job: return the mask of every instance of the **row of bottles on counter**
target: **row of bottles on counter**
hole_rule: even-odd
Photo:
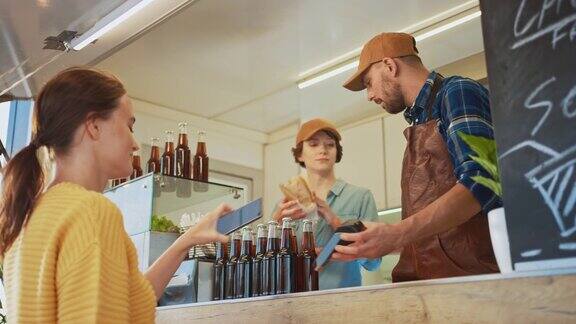
[[[283,218],[281,230],[276,221],[268,222],[267,233],[265,224],[258,225],[256,238],[254,241],[252,231],[249,226],[242,229],[242,234],[236,232],[231,235],[230,244],[222,243],[217,244],[216,258],[213,268],[213,280],[212,299],[216,300],[242,298],[318,290],[318,272],[314,269],[316,256],[311,220],[303,220],[303,229],[302,244],[299,251],[295,231],[291,218]]]
[[[174,176],[204,182],[208,182],[209,159],[207,153],[204,131],[199,131],[195,155],[191,158],[191,151],[188,145],[188,136],[187,123],[178,123],[179,130],[178,143],[174,147],[174,132],[170,130],[165,131],[165,136],[164,153],[160,156],[160,138],[151,138],[151,146],[150,157],[147,163],[147,171],[170,176]],[[166,178],[163,185],[162,191],[169,192],[177,191],[177,197],[190,197],[190,184],[176,185],[174,179]],[[141,176],[143,172],[138,152],[134,153],[132,162],[133,166],[133,172],[129,179],[132,179]],[[200,183],[194,183],[194,191],[207,191],[208,187],[204,184]],[[127,179],[114,179],[111,186],[116,186],[128,180]]]

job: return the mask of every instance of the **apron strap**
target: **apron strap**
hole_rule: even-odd
[[[430,119],[432,115],[432,108],[436,98],[436,96],[443,82],[444,78],[440,73],[437,73],[432,86],[429,98],[428,98],[425,109],[426,109],[427,115],[427,120],[431,120]]]

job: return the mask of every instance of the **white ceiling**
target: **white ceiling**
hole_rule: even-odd
[[[43,50],[44,39],[49,36],[55,36],[65,30],[74,30],[81,33],[88,29],[101,18],[123,2],[122,0],[104,0],[96,2],[90,0],[62,1],[39,0],[35,1],[3,0],[0,3],[0,91],[15,83],[23,77],[62,52],[51,50]],[[35,90],[33,82],[22,82],[20,87],[11,89],[15,95],[30,97]]]
[[[59,35],[64,30],[75,31],[81,34],[85,32],[106,15],[127,0],[23,0],[0,0],[0,95],[8,92],[18,97],[30,98],[35,95],[45,82],[60,70],[70,66],[88,64],[106,53],[114,52],[115,48],[169,16],[174,12],[193,2],[194,0],[160,0],[155,1],[123,23],[104,35],[94,44],[86,47],[82,50],[65,52],[43,48],[46,37]]]
[[[91,45],[78,52],[62,52],[42,49],[44,37],[56,35],[65,29],[83,32],[123,1],[119,0],[38,0],[32,1],[0,0],[0,92],[10,91],[19,96],[31,96],[56,72],[69,66],[99,61],[98,67],[115,72],[125,83],[131,96],[157,105],[232,125],[268,134],[301,120],[318,116],[330,118],[339,125],[380,113],[378,106],[366,102],[364,92],[355,93],[344,90],[341,86],[352,70],[302,90],[296,87],[302,73],[352,51],[352,58],[363,43],[379,32],[407,30],[414,31],[436,24],[460,11],[477,10],[478,1],[472,0],[353,0],[157,0]],[[483,50],[480,21],[476,19],[417,44],[424,62],[431,68],[442,66]]]
[[[351,71],[300,91],[296,86],[300,73],[357,48],[379,32],[402,30],[453,8],[471,2],[460,0],[407,0],[403,1],[383,0],[295,0],[291,1],[269,0],[199,0],[98,64],[99,67],[116,73],[125,83],[131,97],[184,112],[266,133],[270,133],[296,121],[316,116],[328,117],[340,124],[381,112],[376,106],[367,104],[363,93],[352,93],[343,89],[341,85]],[[479,18],[418,44],[422,56],[427,66],[436,67],[482,51],[482,39]]]

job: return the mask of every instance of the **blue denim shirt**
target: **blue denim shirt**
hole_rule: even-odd
[[[358,220],[374,222],[378,220],[376,204],[372,192],[367,189],[358,187],[347,183],[342,180],[338,179],[329,192],[326,200],[331,209],[340,219],[343,222],[347,220]],[[381,258],[375,259],[361,259],[349,262],[329,261],[328,263],[319,274],[319,290],[359,286],[362,284],[360,266],[369,271],[373,271],[378,269],[381,262]],[[315,243],[317,247],[323,247],[330,239],[335,232],[329,224],[327,224],[321,216],[314,231]],[[302,223],[298,222],[297,230],[300,243],[301,241],[301,224]]]
[[[429,117],[425,107],[426,103],[430,95],[432,85],[437,74],[431,71],[423,87],[418,94],[414,104],[406,113],[416,126],[432,119],[438,119],[439,130],[446,144],[454,169],[454,174],[458,182],[468,188],[480,204],[485,212],[502,206],[501,199],[488,188],[473,181],[472,177],[478,175],[491,177],[479,164],[471,159],[469,155],[475,155],[472,151],[458,135],[458,132],[494,139],[493,129],[490,108],[488,90],[477,82],[470,79],[457,76],[445,78],[435,100]]]

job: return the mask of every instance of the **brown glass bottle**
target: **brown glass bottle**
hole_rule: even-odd
[[[235,287],[236,277],[237,263],[240,252],[240,238],[238,232],[234,232],[231,237],[230,242],[230,256],[226,262],[225,277],[226,278],[224,283],[225,287],[225,299],[234,299],[236,296],[236,285]]]
[[[295,281],[294,292],[301,292],[302,281],[301,268],[302,268],[301,259],[299,254],[298,247],[296,232],[296,223],[293,219],[290,224],[291,224],[290,231],[290,247],[293,252],[294,258],[294,275]]]
[[[252,259],[251,255],[252,243],[252,230],[248,227],[244,227],[242,230],[242,247],[240,255],[237,262],[236,275],[236,298],[246,298],[252,296]]]
[[[179,130],[178,143],[175,150],[175,156],[176,154],[175,163],[175,176],[191,179],[191,164],[190,157],[191,153],[188,144],[187,123],[182,122],[178,124]]]
[[[276,256],[276,269],[277,267],[276,276],[276,294],[283,294],[295,292],[295,284],[294,267],[295,257],[293,252],[291,249],[291,218],[282,218],[282,233],[280,250],[278,252]]]
[[[209,162],[209,158],[207,154],[207,151],[205,139],[206,133],[202,131],[198,131],[198,140],[196,150],[194,157],[193,166],[193,180],[203,182],[208,182]],[[207,191],[209,187],[205,184],[194,182],[194,191]]]
[[[175,180],[171,177],[175,176],[175,161],[174,142],[173,144],[174,136],[174,131],[165,131],[165,145],[164,152],[162,155],[162,174],[169,177],[163,177],[164,183],[163,191],[168,192],[175,192]]]
[[[256,250],[257,240],[256,234],[253,230],[252,233],[252,243],[251,252],[251,256],[253,259],[256,254]]]
[[[212,280],[213,284],[212,291],[212,300],[221,300],[225,298],[225,278],[226,264],[228,252],[228,244],[218,242],[216,245],[216,257],[215,262],[213,267]]]
[[[300,253],[302,265],[302,282],[301,291],[309,291],[318,290],[318,283],[319,277],[318,273],[315,269],[315,265],[316,255],[313,231],[312,222],[311,220],[304,220],[303,225],[302,248]]]
[[[117,185],[121,184],[121,179],[113,179],[112,182],[112,187],[119,186]]]
[[[266,250],[267,237],[266,236],[266,224],[258,224],[257,229],[256,250],[252,262],[252,296],[261,296],[263,288],[263,261]]]
[[[138,151],[137,151],[133,153],[132,160],[132,165],[133,169],[130,179],[134,179],[143,175],[143,171],[141,167],[141,161],[140,156]]]
[[[175,160],[174,149],[173,137],[174,131],[165,131],[165,145],[164,152],[162,155],[162,172],[164,175],[175,176],[175,169],[174,158]]]
[[[151,138],[151,146],[150,157],[147,162],[147,173],[153,172],[155,174],[160,174],[161,172],[161,167],[160,152],[159,143],[160,139],[156,137]],[[159,197],[161,194],[161,185],[160,187],[161,178],[159,175],[157,176],[155,175],[153,178],[153,193],[154,197]]]
[[[266,251],[263,257],[262,266],[262,291],[261,295],[274,295],[276,292],[276,284],[275,286],[276,278],[276,255],[277,251],[276,246],[276,228],[278,223],[274,221],[270,221],[268,224],[268,234],[267,238]]]
[[[298,253],[298,249],[296,231],[296,222],[293,220],[291,220],[290,225],[290,246],[292,251],[296,254]]]
[[[175,175],[181,178],[192,179],[191,168],[191,159],[190,161],[191,152],[188,146],[188,140],[187,123],[178,123],[179,131],[178,143],[175,150]],[[192,185],[191,182],[183,180],[176,180],[176,191],[177,197],[183,198],[187,198],[191,196]]]
[[[150,157],[148,161],[147,162],[147,171],[148,173],[152,172],[156,173],[160,173],[161,171],[160,151],[159,146],[159,138],[152,138],[151,141],[151,148]]]
[[[278,251],[279,251],[281,242],[282,232],[282,227],[279,225],[277,225],[276,228],[276,235],[274,243],[275,245],[275,250]]]
[[[236,256],[239,256],[241,252],[241,240],[242,236],[240,231],[235,231],[234,234],[233,238],[235,245],[235,249],[234,251]]]

